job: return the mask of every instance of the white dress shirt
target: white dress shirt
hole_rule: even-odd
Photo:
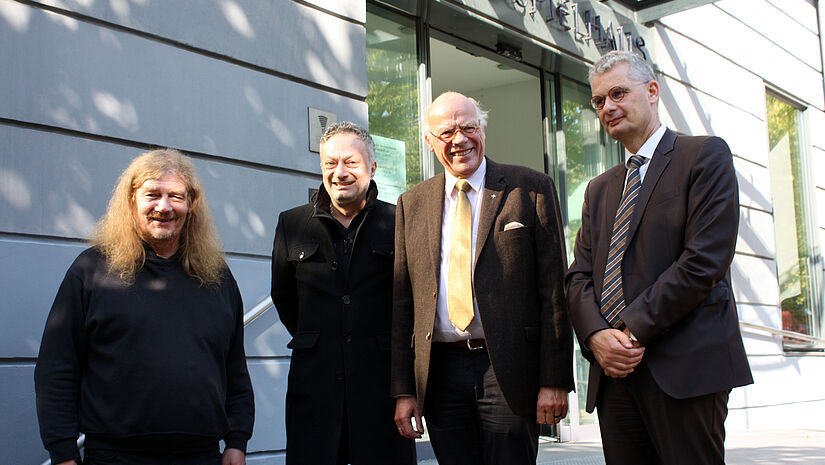
[[[628,149],[625,149],[625,166],[628,166],[629,159],[634,155],[639,155],[645,159],[645,163],[639,168],[640,180],[643,183],[649,164],[654,154],[656,148],[664,135],[667,128],[662,124],[660,124],[659,128],[647,139],[636,154],[631,153]],[[625,187],[629,174],[629,169],[625,179]]]
[[[459,329],[449,320],[448,304],[448,280],[452,225],[458,196],[458,190],[455,186],[459,179],[445,171],[445,192],[442,222],[441,249],[441,257],[437,309],[433,340],[440,342],[451,342],[484,337],[476,300],[473,299],[474,310],[475,316],[464,332]],[[467,180],[470,185],[467,195],[471,206],[472,216],[472,257],[475,258],[478,227],[486,172],[486,158],[483,158],[479,167]]]

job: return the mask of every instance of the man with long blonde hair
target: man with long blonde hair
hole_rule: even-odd
[[[54,465],[81,464],[76,440],[80,431],[86,435],[84,465],[116,464],[244,465],[247,440],[251,437],[254,415],[253,395],[243,347],[243,303],[236,283],[226,264],[201,185],[191,161],[174,149],[147,152],[135,159],[119,178],[106,213],[91,236],[92,247],[81,253],[69,269],[59,289],[46,324],[35,373],[38,415],[42,439]],[[218,449],[221,439],[227,445],[222,455]]]

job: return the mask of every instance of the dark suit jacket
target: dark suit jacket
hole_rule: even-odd
[[[563,293],[563,276],[566,260],[562,241],[558,200],[552,179],[544,174],[522,167],[498,164],[488,159],[477,237],[473,278],[473,286],[494,372],[510,408],[517,414],[534,414],[539,386],[552,386],[572,389],[572,334]],[[438,291],[445,176],[441,174],[417,186],[399,197],[396,213],[395,266],[392,347],[392,394],[416,394],[419,407],[423,412]],[[509,222],[521,222],[525,227],[503,231]]]
[[[622,264],[623,288],[627,306],[619,315],[630,330],[646,348],[644,358],[654,379],[664,392],[675,398],[694,397],[753,383],[742,342],[729,274],[737,237],[739,210],[738,187],[729,147],[721,138],[679,136],[667,129],[650,162],[628,231],[628,244]],[[591,363],[586,411],[593,412],[603,371],[584,344],[590,334],[609,327],[601,314],[599,302],[614,219],[622,194],[626,171],[625,165],[618,165],[592,180],[587,187],[582,214],[582,226],[577,236],[573,262],[565,278],[572,321],[585,355]]]
[[[309,464],[336,463],[343,415],[347,411],[350,457],[355,464],[414,464],[414,442],[398,435],[393,420],[395,401],[389,394],[390,378],[390,339],[393,260],[394,207],[375,198],[377,191],[372,183],[367,204],[361,214],[365,215],[357,231],[352,247],[348,273],[344,274],[337,261],[332,234],[339,234],[329,211],[329,197],[322,185],[314,202],[281,213],[275,234],[272,265],[272,297],[282,322],[293,337],[288,345],[292,350],[286,400],[287,464]]]

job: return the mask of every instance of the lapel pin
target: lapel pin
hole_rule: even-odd
[[[491,194],[491,198],[494,199],[496,198],[496,194]]]

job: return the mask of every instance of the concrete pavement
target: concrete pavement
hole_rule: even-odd
[[[820,430],[807,430],[729,431],[726,440],[726,465],[771,465],[790,464],[825,465],[825,427]],[[541,437],[539,448],[538,465],[605,465],[600,442],[594,441],[559,443]],[[428,443],[418,443],[419,465],[437,465]]]

